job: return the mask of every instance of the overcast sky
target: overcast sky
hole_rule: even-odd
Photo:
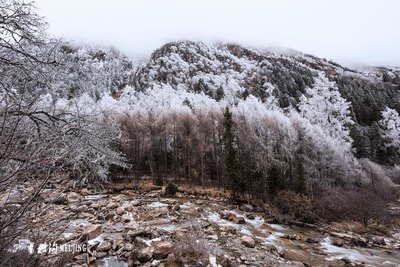
[[[400,0],[394,0],[277,0],[273,1],[259,0],[236,1],[232,0],[203,0],[199,1],[177,0],[36,0],[40,14],[45,16],[50,25],[50,32],[55,35],[80,42],[111,44],[132,57],[144,58],[150,56],[151,52],[168,41],[185,40],[200,40],[208,42],[225,41],[239,43],[259,48],[274,46],[286,47],[334,60],[344,64],[400,65]]]

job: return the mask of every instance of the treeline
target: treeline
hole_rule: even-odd
[[[220,111],[180,112],[165,112],[157,115],[151,112],[127,114],[119,118],[126,142],[121,143],[121,147],[138,178],[145,174],[150,175],[156,180],[164,180],[170,177],[191,183],[203,185],[219,185],[232,190],[234,194],[249,194],[258,198],[271,199],[281,190],[290,190],[308,195],[315,195],[322,190],[339,186],[347,189],[356,186],[375,186],[383,181],[390,183],[386,176],[378,177],[383,174],[367,172],[361,163],[348,151],[344,150],[334,139],[329,137],[318,127],[311,124],[295,112],[285,115],[280,112],[271,110],[245,112],[238,107],[226,108]]]

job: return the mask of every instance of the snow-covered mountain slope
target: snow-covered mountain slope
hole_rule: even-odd
[[[295,111],[306,114],[326,114],[326,124],[332,123],[332,117],[351,116],[351,135],[357,156],[362,157],[372,157],[379,161],[386,161],[388,156],[378,148],[381,141],[375,139],[380,136],[379,122],[386,107],[400,111],[400,69],[395,67],[359,67],[351,69],[327,60],[293,50],[283,49],[257,50],[234,44],[208,44],[200,42],[183,41],[168,43],[155,51],[147,62],[134,63],[115,49],[101,48],[62,46],[58,56],[63,59],[68,67],[55,77],[54,90],[61,97],[78,97],[85,93],[105,109],[110,107],[120,112],[128,111],[133,112],[160,114],[164,112],[178,111],[193,112],[208,110],[220,110],[228,105],[239,106],[243,103],[248,106],[256,100],[271,110],[277,108],[284,112]],[[324,106],[319,104],[314,107],[314,112],[305,112],[301,109],[310,97],[316,97],[311,102],[318,103],[325,103],[325,109],[329,107],[330,111],[324,111]],[[321,119],[308,118],[309,121],[320,121]],[[320,95],[313,94],[320,89]]]
[[[79,46],[68,43],[63,43],[58,48],[55,54],[62,68],[57,68],[57,72],[49,72],[51,81],[51,90],[57,97],[70,98],[74,98],[86,93],[94,99],[99,100],[103,94],[110,94],[117,97],[121,90],[131,83],[137,64],[113,47],[104,47],[84,45]]]
[[[236,103],[251,94],[263,101],[272,93],[278,98],[280,107],[285,108],[290,106],[295,107],[307,87],[312,87],[319,72],[323,72],[328,78],[336,83],[342,96],[352,103],[353,116],[357,122],[363,125],[368,125],[378,120],[379,114],[386,106],[400,110],[400,72],[398,68],[373,67],[356,69],[350,69],[333,62],[313,56],[290,50],[276,51],[270,50],[264,51],[251,49],[236,45],[229,44],[211,45],[199,42],[192,42],[187,41],[169,43],[154,52],[148,62],[139,68],[133,78],[135,89],[142,92],[150,90],[155,87],[170,86],[175,89],[195,93],[203,93],[218,101],[224,99],[232,103]]]

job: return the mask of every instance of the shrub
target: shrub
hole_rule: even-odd
[[[177,185],[171,182],[169,182],[165,188],[165,195],[170,196],[174,196],[178,190],[178,189]]]
[[[181,235],[177,239],[177,243],[175,247],[174,252],[178,260],[186,266],[207,266],[209,259],[209,254],[210,248],[204,234],[202,227],[197,222],[189,228],[187,232]]]
[[[373,191],[365,188],[354,188],[350,190],[334,189],[324,191],[316,201],[316,210],[318,215],[325,220],[330,221],[355,220],[366,226],[372,221],[381,222],[388,218],[387,204],[383,198]]]
[[[303,194],[297,193],[293,191],[286,190],[278,193],[275,199],[275,203],[276,205],[282,213],[289,215],[301,220],[310,222],[314,221],[314,215],[312,211],[312,203],[309,197]]]
[[[163,186],[164,184],[163,180],[161,176],[157,176],[153,183],[154,185],[159,186]]]

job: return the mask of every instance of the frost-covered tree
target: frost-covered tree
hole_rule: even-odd
[[[399,154],[400,152],[400,118],[399,114],[396,110],[386,107],[382,112],[382,118],[379,123],[381,127],[382,131],[382,137],[383,137],[385,141],[387,146],[390,147],[394,148]]]
[[[303,117],[309,120],[312,124],[317,125],[322,128],[325,133],[334,139],[338,141],[338,145],[345,151],[351,151],[352,139],[350,135],[349,127],[354,123],[350,116],[350,103],[342,97],[335,83],[331,81],[321,73],[315,80],[314,87],[306,89],[306,95],[301,96],[298,106],[300,112]]]

